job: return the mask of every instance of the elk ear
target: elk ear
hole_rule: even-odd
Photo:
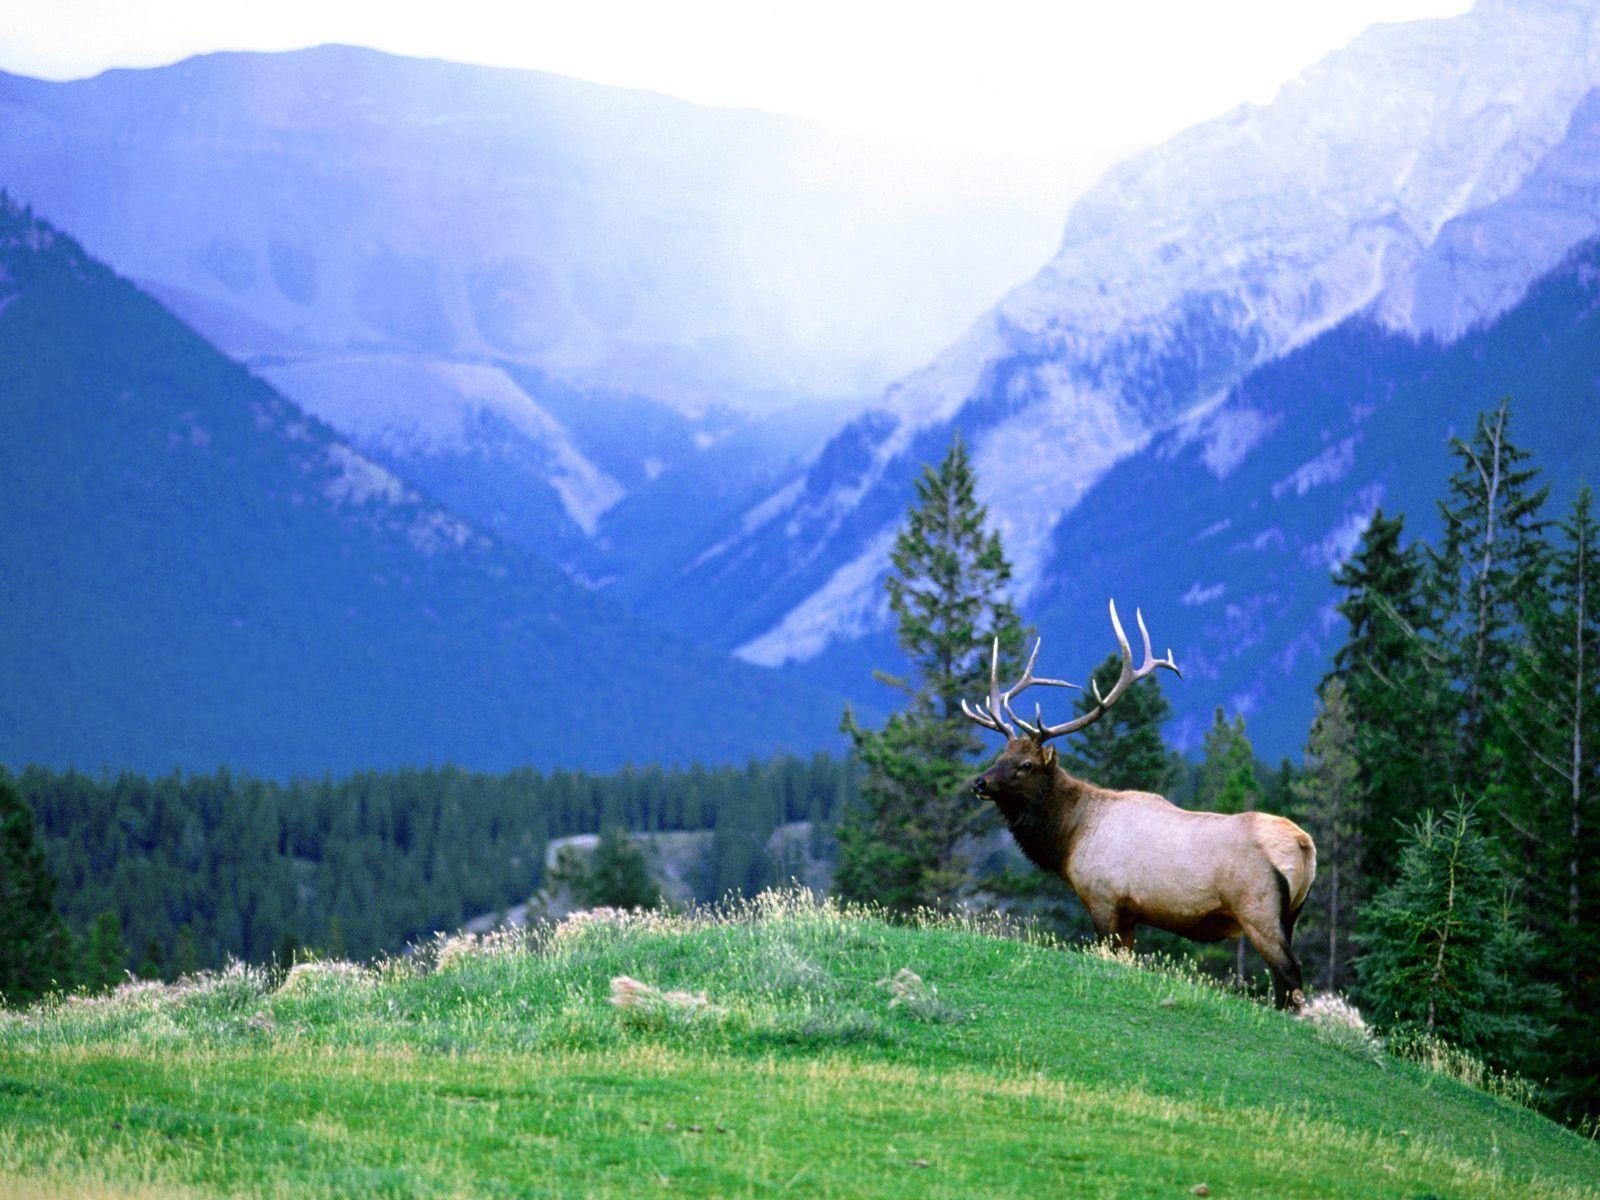
[[[1047,745],[1044,750],[1043,760],[1045,767],[1053,769],[1057,763],[1057,754],[1056,747],[1052,745]]]

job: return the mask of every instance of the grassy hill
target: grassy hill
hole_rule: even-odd
[[[0,1017],[0,1194],[27,1197],[245,1195],[340,1197],[748,1196],[1189,1196],[1203,1182],[1213,1197],[1600,1197],[1600,1146],[1503,1099],[1171,972],[948,920],[900,927],[790,897],[768,896],[723,915],[571,923],[541,935],[449,939],[369,970],[343,964],[303,965],[281,981],[247,968],[174,986],[132,985],[111,997],[71,1000]],[[619,975],[690,994],[674,998],[613,983]]]

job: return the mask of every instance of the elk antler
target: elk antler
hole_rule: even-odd
[[[964,713],[975,722],[1010,739],[1016,736],[1015,730],[1005,722],[1007,717],[1024,729],[1030,728],[1011,711],[1010,701],[1027,687],[1033,685],[1078,688],[1075,684],[1060,680],[1035,677],[1031,672],[1043,639],[1037,639],[1021,678],[1012,688],[1002,693],[998,681],[998,637],[992,646],[990,691],[981,711],[970,707],[964,699],[961,703]]]
[[[1097,721],[1126,691],[1130,685],[1161,667],[1181,676],[1170,649],[1165,658],[1154,658],[1148,633],[1140,611],[1136,609],[1136,620],[1143,640],[1144,662],[1135,670],[1131,650],[1113,600],[1108,607],[1122,660],[1122,669],[1118,679],[1107,694],[1102,695],[1091,675],[1091,686],[1096,699],[1095,708],[1061,725],[1051,726],[1044,723],[1041,708],[1036,704],[1034,724],[1017,717],[1011,708],[1010,701],[1030,685],[1076,687],[1063,681],[1033,677],[1032,670],[1042,640],[1037,640],[1021,679],[1008,691],[1001,693],[997,684],[998,642],[996,638],[991,664],[991,689],[982,711],[962,703],[963,710],[970,719],[1009,738],[1017,736],[1016,731],[1003,719],[1007,717],[1029,737],[1041,744],[1053,738],[1080,730]]]

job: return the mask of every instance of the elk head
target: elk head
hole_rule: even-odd
[[[993,643],[989,696],[977,706],[962,700],[963,713],[974,722],[1008,739],[998,760],[973,782],[974,793],[981,798],[993,798],[1005,808],[1039,797],[1053,786],[1057,757],[1055,748],[1046,744],[1053,738],[1081,730],[1099,720],[1126,692],[1131,685],[1162,667],[1181,675],[1169,650],[1166,658],[1155,658],[1141,612],[1136,609],[1136,621],[1143,640],[1144,661],[1137,669],[1113,599],[1108,609],[1122,660],[1121,674],[1105,695],[1091,676],[1091,686],[1097,704],[1089,711],[1058,725],[1046,724],[1041,706],[1036,703],[1033,723],[1017,716],[1011,704],[1029,686],[1078,687],[1065,681],[1034,676],[1033,671],[1042,639],[1036,641],[1020,680],[1003,693],[998,682],[998,639]]]

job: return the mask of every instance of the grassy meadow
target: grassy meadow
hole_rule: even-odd
[[[0,1017],[0,1195],[34,1200],[74,1197],[609,1197],[614,1196],[1185,1197],[1202,1183],[1212,1197],[1600,1198],[1600,1146],[1498,1095],[1384,1050],[1340,1025],[1319,1029],[1187,975],[1093,950],[1064,949],[998,924],[942,918],[901,926],[788,893],[713,912],[572,920],[553,930],[446,939],[374,967],[305,963],[283,978],[244,966],[172,985],[132,984],[109,996],[60,1000]]]

